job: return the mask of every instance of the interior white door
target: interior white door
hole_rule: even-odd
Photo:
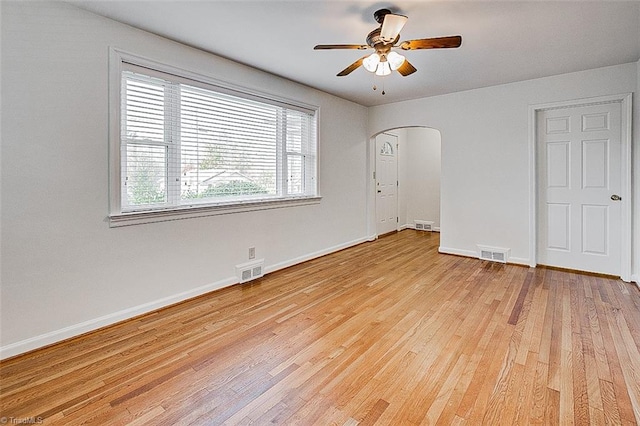
[[[539,111],[537,119],[538,201],[538,263],[547,265],[619,276],[621,271],[621,205],[620,201],[621,179],[621,103],[606,103],[595,105]]]
[[[397,165],[397,136],[382,133],[376,137],[376,204],[377,226],[377,234],[382,235],[397,230],[398,222],[397,188],[398,184]]]

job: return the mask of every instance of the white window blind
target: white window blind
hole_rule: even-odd
[[[122,213],[182,208],[249,203],[274,200],[316,196],[316,111],[251,94],[236,91],[124,63],[121,81],[120,193]]]

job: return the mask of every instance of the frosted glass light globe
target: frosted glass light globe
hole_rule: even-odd
[[[363,65],[366,70],[370,72],[375,72],[380,62],[380,58],[378,54],[374,53],[369,56],[363,60]]]
[[[392,51],[387,54],[387,60],[389,64],[391,69],[395,71],[396,70],[404,63],[405,59],[405,57],[401,55],[394,51]]]

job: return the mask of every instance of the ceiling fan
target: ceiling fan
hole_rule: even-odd
[[[362,65],[368,71],[380,76],[390,75],[392,71],[397,71],[403,76],[408,76],[418,70],[403,56],[391,49],[398,48],[405,50],[455,48],[461,46],[462,40],[461,35],[442,37],[408,40],[397,44],[400,38],[400,32],[409,18],[405,16],[391,13],[390,9],[379,9],[374,14],[374,19],[381,25],[368,34],[365,45],[349,44],[316,45],[313,50],[346,49],[355,49],[360,50],[375,49],[374,53],[362,57],[337,74],[337,76],[346,76]]]

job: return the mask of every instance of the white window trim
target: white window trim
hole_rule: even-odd
[[[121,129],[120,125],[121,85],[121,77],[124,63],[128,63],[212,85],[220,88],[243,93],[253,97],[283,104],[283,105],[300,109],[315,111],[317,121],[320,122],[320,108],[315,106],[250,89],[241,87],[171,65],[165,64],[111,47],[109,59],[109,211],[108,220],[110,227],[116,227],[217,215],[230,214],[269,209],[318,204],[322,198],[319,194],[319,147],[316,146],[316,196],[299,196],[266,200],[254,200],[216,203],[215,205],[202,205],[174,207],[160,210],[122,212],[121,199],[121,152],[120,147]],[[319,126],[316,126],[316,143],[318,146],[319,134]]]

